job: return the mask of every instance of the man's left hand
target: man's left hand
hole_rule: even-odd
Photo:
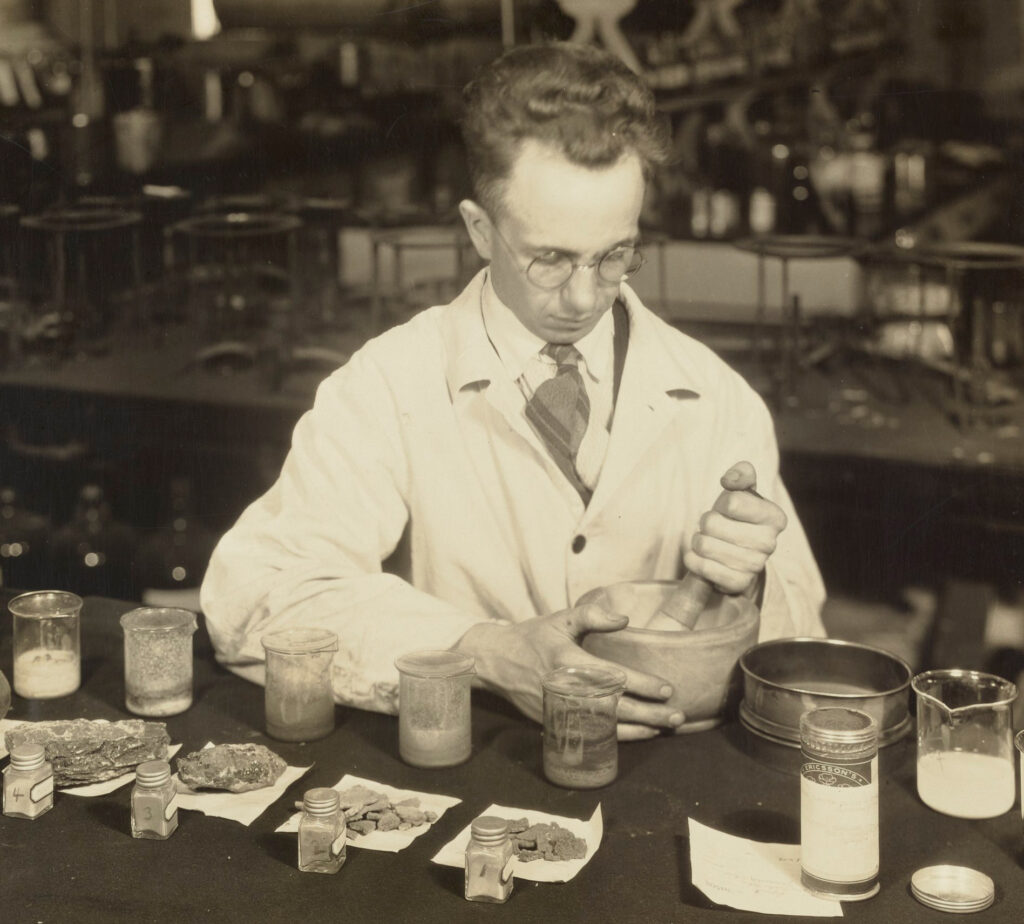
[[[779,506],[755,493],[756,474],[750,462],[739,462],[723,479],[723,485],[741,483],[745,488],[724,490],[713,506],[701,519],[698,532],[694,535],[690,550],[684,554],[684,564],[688,570],[705,578],[725,594],[739,594],[752,591],[776,547],[778,535],[787,527],[787,516]]]

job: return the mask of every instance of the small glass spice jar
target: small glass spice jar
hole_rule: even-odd
[[[516,852],[510,839],[507,820],[494,816],[480,816],[472,822],[470,840],[465,851],[465,899],[472,901],[504,903],[513,891],[513,870]]]
[[[124,634],[125,700],[128,710],[138,715],[151,716],[166,716],[178,714],[188,709],[193,702],[193,662],[192,637],[196,629],[196,616],[192,611],[178,608],[141,607],[124,614],[119,618]]]
[[[422,650],[406,653],[394,662],[399,671],[399,750],[402,760],[413,766],[425,768],[449,767],[467,761],[471,754],[471,687],[476,661],[470,656],[449,650]]]
[[[543,765],[545,775],[550,782],[571,789],[600,788],[616,780],[618,769],[617,706],[626,683],[626,675],[617,669],[563,667],[550,672],[543,677]]]
[[[305,791],[303,803],[303,811],[298,830],[298,865],[301,872],[336,873],[346,861],[346,818],[340,807],[339,793],[332,788],[320,787]]]
[[[874,718],[861,710],[845,708],[824,708],[807,711],[801,716],[800,727],[802,757],[800,775],[801,851],[801,881],[805,888],[817,895],[843,901],[867,899],[879,892],[878,724]]]
[[[54,780],[52,766],[46,759],[43,745],[30,743],[17,746],[11,751],[9,766],[3,770],[3,814],[8,816],[33,819],[43,814],[53,807]]]
[[[295,628],[276,631],[263,636],[261,641],[266,653],[265,698],[265,718],[267,735],[285,741],[310,741],[328,736],[335,728],[335,706],[331,678],[331,667],[338,648],[338,636],[328,629]]]
[[[74,693],[80,685],[80,613],[84,602],[76,594],[60,591],[37,591],[18,595],[7,604],[13,618],[13,686],[16,694],[29,699],[44,699],[60,697]]]
[[[131,822],[133,838],[168,839],[178,826],[178,803],[175,785],[171,778],[170,766],[166,760],[153,760],[140,763],[136,769],[136,779],[131,796]]]

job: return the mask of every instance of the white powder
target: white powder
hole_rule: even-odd
[[[80,686],[80,658],[76,652],[68,650],[54,650],[37,647],[21,653],[14,661],[14,689],[20,696],[31,699],[55,698],[73,693]]]

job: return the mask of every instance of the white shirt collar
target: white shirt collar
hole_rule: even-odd
[[[526,328],[510,308],[505,305],[495,291],[488,272],[481,296],[481,306],[483,321],[489,338],[512,381],[518,380],[525,370],[528,363],[537,358],[546,343]],[[574,344],[584,358],[587,372],[594,380],[599,381],[610,372],[613,361],[614,322],[611,309],[601,317],[594,329]]]

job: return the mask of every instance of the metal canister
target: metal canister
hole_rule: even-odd
[[[845,708],[823,708],[804,712],[800,721],[802,759],[800,775],[801,811],[801,881],[806,888],[818,896],[847,901],[871,898],[879,889],[878,726],[875,719],[863,711]]]

